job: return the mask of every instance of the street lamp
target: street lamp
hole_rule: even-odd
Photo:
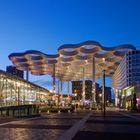
[[[98,97],[99,95],[98,100],[99,106],[102,111],[102,94],[100,92],[99,94]],[[98,107],[98,104],[97,105]]]
[[[77,93],[74,93],[75,99],[76,100]]]
[[[103,112],[104,110],[103,114],[104,112],[104,118],[106,113],[105,110],[106,110],[105,99],[105,70],[103,70],[103,85],[102,89],[103,101]]]
[[[74,93],[75,101],[75,113],[77,111],[77,107],[76,100],[77,93]]]
[[[99,102],[101,103],[102,98],[102,94],[100,92],[99,97]]]

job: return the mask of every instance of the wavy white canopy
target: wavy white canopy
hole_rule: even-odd
[[[135,47],[131,45],[122,45],[115,47],[109,48],[101,46],[98,42],[92,41],[88,41],[78,44],[69,44],[61,46],[58,50],[58,54],[54,55],[50,55],[40,52],[41,51],[30,50],[23,53],[13,53],[9,55],[9,58],[17,68],[17,69],[24,70],[30,70],[33,75],[53,75],[53,67],[55,63],[55,74],[56,78],[60,78],[65,81],[70,80],[78,80],[82,78],[83,76],[82,72],[84,66],[85,70],[85,78],[88,79],[92,79],[92,66],[93,58],[95,58],[95,64],[96,78],[94,79],[98,79],[102,77],[102,71],[106,69],[106,76],[112,76],[112,75],[116,69],[125,53],[129,51],[135,50]]]

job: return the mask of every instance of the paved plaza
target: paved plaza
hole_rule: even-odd
[[[16,119],[12,120],[11,118],[3,118],[3,121],[0,122],[0,139],[5,140],[31,140],[29,139],[38,140],[56,140],[76,123],[84,117],[88,113],[59,113],[61,114],[55,113],[51,113],[53,114],[45,114],[40,117],[25,119]]]
[[[140,137],[140,114],[131,114],[131,116],[130,117],[130,113],[114,112],[107,112],[105,119],[102,114],[98,112],[95,113],[93,113],[92,116],[91,116],[80,130],[73,139],[74,140],[85,140],[89,139],[101,140],[105,140],[110,139],[108,140],[114,139],[112,140],[124,139],[128,139],[126,140],[138,138]]]
[[[97,140],[112,139],[134,139],[140,137],[140,114],[138,113],[133,113],[114,111],[108,111],[106,112],[106,116],[104,119],[103,114],[101,111],[93,111],[89,112],[83,111],[85,112],[77,113],[62,113],[58,114],[58,113],[43,114],[39,117],[29,118],[14,118],[16,119],[10,118],[6,118],[1,117],[0,122],[0,140],[31,140],[29,139],[38,140],[71,140],[69,139],[78,140],[88,140],[93,139]]]

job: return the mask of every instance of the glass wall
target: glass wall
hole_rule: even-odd
[[[36,104],[40,105],[41,104],[45,104],[49,95],[49,91],[46,89],[32,83],[12,75],[0,70],[0,106],[12,106],[19,105],[32,104]]]

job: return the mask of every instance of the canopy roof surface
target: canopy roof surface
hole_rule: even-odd
[[[130,51],[135,50],[135,47],[131,45],[127,44],[109,48],[105,47],[104,47],[97,42],[93,41],[88,41],[78,44],[67,44],[62,46],[58,48],[58,54],[54,55],[50,55],[43,53],[39,51],[31,50],[21,53],[13,53],[9,55],[9,59],[13,62],[17,69],[25,71],[30,70],[33,75],[53,75],[53,67],[55,63],[55,74],[56,78],[59,78],[64,81],[75,80],[79,80],[83,77],[83,66],[85,69],[85,76],[84,76],[87,79],[92,79],[92,74],[93,58],[95,58],[95,68],[96,76],[95,78],[96,80],[102,77],[102,71],[106,69],[106,76],[112,76],[117,67],[124,56],[126,52]]]

